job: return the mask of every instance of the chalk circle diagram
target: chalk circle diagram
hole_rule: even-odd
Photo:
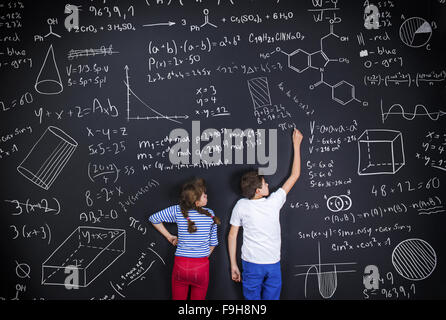
[[[341,195],[337,196],[331,196],[331,197],[327,199],[327,208],[332,212],[346,211],[350,209],[352,205],[352,201],[350,197],[347,195]]]
[[[397,272],[406,279],[416,281],[423,280],[430,276],[436,267],[437,261],[436,253],[430,244],[421,239],[407,239],[398,244],[392,252],[392,263]]]
[[[44,133],[31,149],[25,158],[17,168],[18,172],[30,181],[43,189],[48,190],[59,175],[71,157],[78,145],[76,141],[62,130],[53,126],[49,126]]]
[[[60,75],[57,65],[55,57],[54,50],[52,45],[50,45],[41,68],[37,77],[35,84],[35,90],[39,93],[45,95],[55,95],[61,93],[63,90],[63,86]]]
[[[418,17],[412,17],[405,20],[400,27],[399,32],[400,38],[404,44],[408,46],[413,48],[417,48],[425,46],[429,41],[432,35],[432,29],[429,23],[425,19]]]

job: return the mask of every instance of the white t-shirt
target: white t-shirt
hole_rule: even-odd
[[[268,197],[255,200],[251,200],[246,198],[239,200],[234,207],[230,221],[231,225],[243,227],[243,242],[241,250],[242,253],[241,258],[248,262],[260,264],[270,264],[280,262],[281,238],[281,232],[279,218],[280,210],[286,200],[286,193],[281,187],[275,192]]]

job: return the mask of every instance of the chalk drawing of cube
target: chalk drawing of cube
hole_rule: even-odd
[[[358,175],[394,174],[405,165],[405,160],[403,142],[402,133],[398,131],[390,130],[375,129],[371,130],[370,129],[364,131],[358,139],[359,158],[358,163]]]
[[[126,236],[125,230],[117,229],[110,229],[95,227],[89,227],[81,226],[74,230],[69,236],[48,258],[42,265],[42,285],[66,285],[66,278],[75,271],[78,276],[77,284],[71,287],[86,287],[90,284],[108,268],[125,252]]]

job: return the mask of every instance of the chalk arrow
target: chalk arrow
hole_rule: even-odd
[[[144,27],[159,26],[169,26],[169,27],[176,24],[177,23],[173,22],[169,21],[169,22],[162,23],[146,24],[142,26]]]

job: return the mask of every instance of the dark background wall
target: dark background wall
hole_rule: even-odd
[[[147,221],[150,214],[176,203],[181,184],[196,175],[207,180],[209,205],[223,221],[218,233],[219,245],[210,258],[211,276],[207,299],[242,299],[241,285],[231,282],[227,243],[231,210],[239,197],[238,181],[243,171],[262,164],[247,164],[246,153],[242,164],[207,163],[172,166],[168,154],[174,143],[167,140],[171,130],[182,127],[192,136],[192,121],[200,121],[200,129],[265,129],[265,135],[256,142],[267,144],[273,129],[277,130],[277,171],[266,179],[274,192],[289,175],[292,157],[291,132],[295,126],[303,132],[302,173],[281,211],[283,299],[409,299],[446,298],[443,290],[445,201],[445,77],[445,3],[441,2],[374,1],[380,13],[378,30],[364,27],[366,3],[359,1],[147,1],[79,1],[79,30],[66,31],[64,2],[1,1],[0,50],[1,284],[1,299],[171,299],[170,278],[175,250]],[[225,140],[215,144],[214,155],[223,161],[222,149],[232,143]],[[65,284],[74,284],[73,275],[79,274],[78,288],[68,289]],[[205,141],[200,141],[204,154],[210,153]],[[176,233],[176,225],[168,225],[170,232]]]

